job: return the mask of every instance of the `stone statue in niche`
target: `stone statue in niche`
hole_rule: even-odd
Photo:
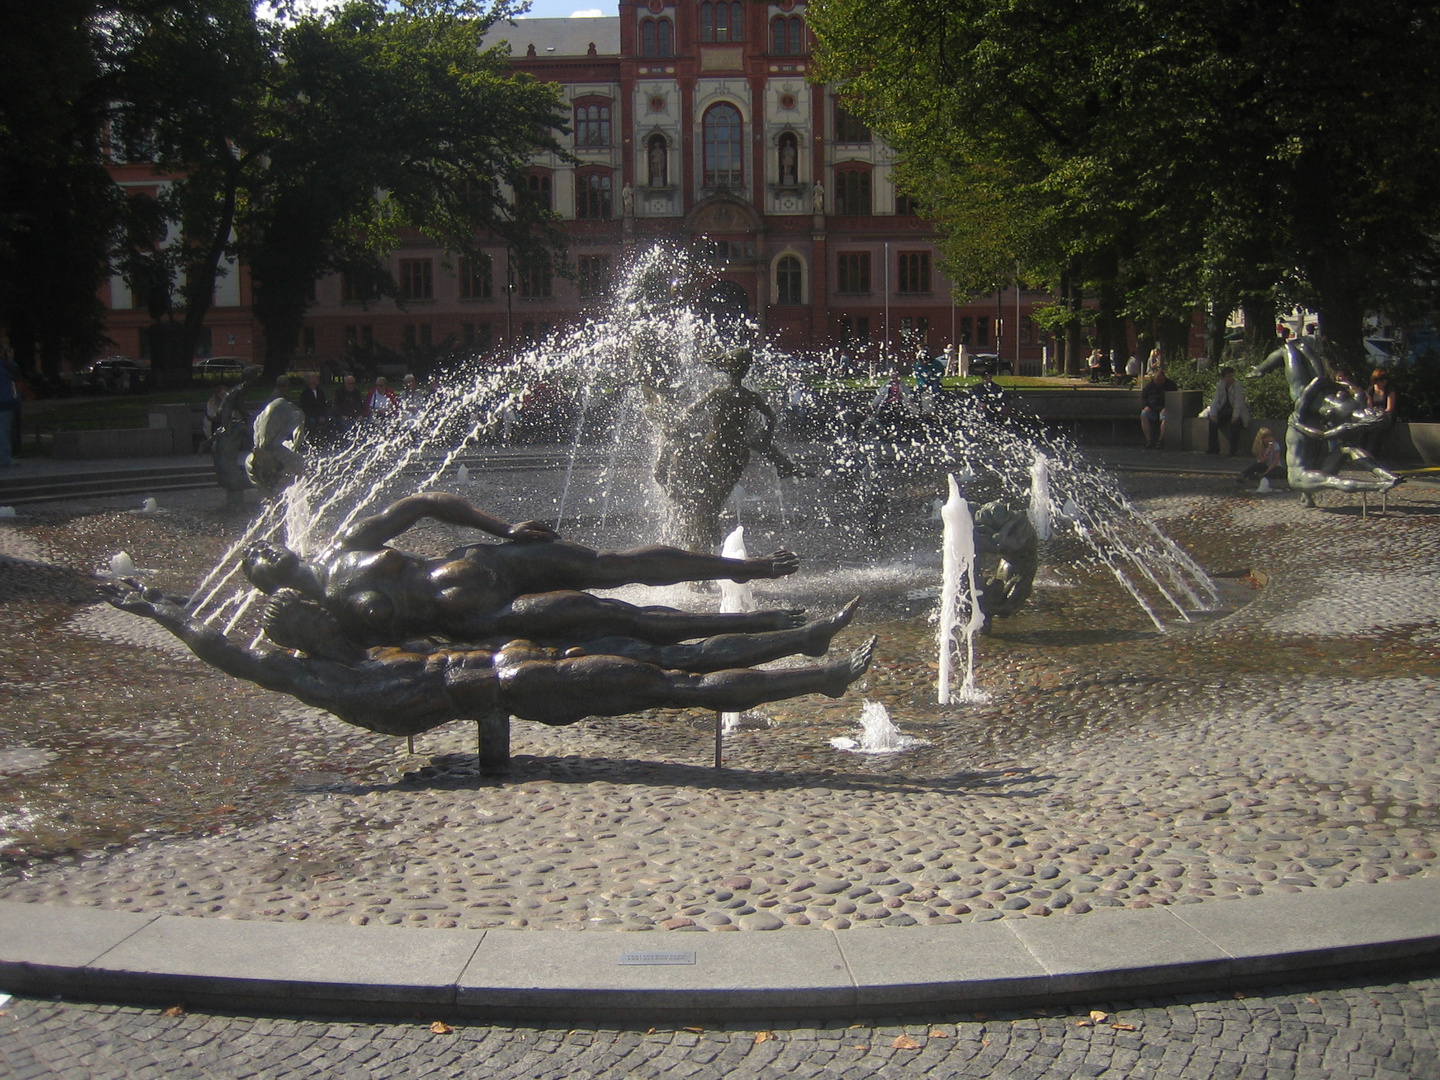
[[[663,136],[655,135],[649,141],[647,156],[648,172],[648,186],[655,188],[667,186],[668,182],[667,171],[667,146]]]
[[[825,211],[825,189],[823,183],[817,180],[813,186],[812,196],[813,212],[816,215],[824,215]]]
[[[798,183],[797,170],[798,154],[797,143],[793,135],[782,135],[779,146],[779,185],[784,186],[794,186]]]

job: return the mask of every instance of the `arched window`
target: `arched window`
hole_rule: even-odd
[[[612,145],[611,136],[611,108],[609,104],[589,103],[575,105],[575,145],[580,148],[608,147]]]
[[[868,169],[836,169],[835,213],[840,216],[868,216],[872,213],[871,190],[871,177]]]
[[[654,19],[648,18],[641,21],[641,56],[664,58],[674,56],[673,41],[673,27],[668,19]]]
[[[526,177],[526,184],[523,195],[537,207],[547,211],[552,209],[552,183],[550,175],[543,173],[532,173]]]
[[[872,142],[871,130],[846,109],[838,99],[834,106],[835,138],[836,143],[867,145]]]
[[[668,145],[665,136],[657,133],[651,136],[647,141],[647,184],[653,188],[668,186]]]
[[[798,305],[803,303],[803,271],[801,261],[796,257],[789,254],[780,259],[776,265],[776,303],[783,305]]]
[[[743,185],[743,133],[740,112],[731,104],[721,103],[711,107],[703,116],[704,167],[704,187],[737,187]]]
[[[701,42],[725,42],[742,40],[743,6],[741,2],[728,2],[721,0],[714,2],[707,0],[700,5]]]
[[[795,186],[798,182],[798,138],[793,132],[784,132],[779,138],[777,148],[777,170],[778,184],[782,186]]]
[[[612,178],[609,172],[591,172],[576,175],[576,217],[580,219],[604,220],[612,217]]]
[[[771,21],[771,54],[776,55],[802,55],[804,46],[803,21],[799,16],[778,16]]]

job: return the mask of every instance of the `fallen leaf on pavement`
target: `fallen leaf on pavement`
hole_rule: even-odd
[[[1103,1023],[1109,1019],[1109,1014],[1105,1012],[1097,1010],[1092,1010],[1089,1014],[1090,1020],[1095,1023]]]
[[[186,1015],[186,1011],[183,1005],[176,1005],[164,1010],[163,1015],[167,1017],[178,1017]]]
[[[454,1031],[449,1025],[442,1021],[436,1020],[429,1025],[429,1029],[432,1033],[439,1034],[449,1034]]]
[[[921,1048],[921,1044],[908,1036],[902,1034],[893,1041],[892,1046],[897,1049],[917,1049]]]
[[[754,1036],[754,1043],[757,1045],[774,1039],[775,1037],[772,1031],[757,1031]]]

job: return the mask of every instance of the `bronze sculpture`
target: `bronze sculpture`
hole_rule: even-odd
[[[1327,489],[1349,492],[1387,492],[1401,479],[1379,465],[1367,451],[1339,441],[1350,435],[1374,428],[1385,422],[1385,412],[1369,407],[1350,384],[1327,363],[1314,339],[1287,342],[1251,371],[1256,376],[1284,366],[1293,406],[1286,433],[1287,481],[1306,507],[1315,507],[1314,492]],[[1369,472],[1369,477],[1339,476],[1340,469],[1348,463]]]
[[[706,657],[707,641],[695,646],[688,667],[670,667],[621,655],[540,646],[517,639],[497,646],[378,647],[344,660],[256,651],[234,644],[216,629],[191,619],[171,598],[133,582],[101,587],[114,607],[157,621],[202,659],[226,673],[290,695],[366,729],[393,735],[414,735],[457,719],[480,719],[500,713],[560,727],[591,716],[617,715],[657,707],[695,707],[736,712],[767,702],[814,692],[837,698],[870,667],[875,640],[871,637],[847,658],[815,666],[761,670],[743,666],[715,669],[715,661],[760,662],[788,643],[765,641],[765,635],[722,643]],[[685,659],[672,651],[671,662]]]
[[[736,560],[657,545],[620,552],[599,552],[559,539],[553,530],[539,522],[506,523],[447,493],[425,493],[398,500],[382,512],[354,523],[312,561],[276,544],[256,544],[245,554],[244,571],[252,583],[267,594],[288,586],[327,610],[350,639],[362,645],[394,644],[414,635],[443,634],[452,640],[477,641],[499,635],[543,640],[593,638],[616,634],[662,643],[729,632],[770,631],[801,625],[803,611],[785,610],[732,614],[690,613],[659,607],[641,607],[581,591],[633,583],[656,585],[723,578],[740,581],[787,576],[798,568],[798,557],[782,550],[765,557]],[[507,542],[466,545],[440,558],[423,558],[386,545],[423,518],[480,529]]]
[[[777,416],[762,396],[742,383],[753,361],[749,349],[737,349],[706,362],[726,376],[725,382],[682,409],[656,386],[646,386],[646,411],[659,432],[660,445],[653,475],[673,507],[679,543],[694,550],[715,550],[721,540],[719,515],[755,452],[771,461],[781,479],[797,474],[796,466],[773,444]],[[755,413],[761,418],[758,427],[754,422]]]

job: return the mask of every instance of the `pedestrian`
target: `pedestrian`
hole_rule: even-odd
[[[356,378],[353,374],[346,374],[334,395],[333,410],[339,432],[343,434],[351,429],[365,414],[365,402],[358,388]]]
[[[305,388],[301,391],[297,403],[305,417],[306,434],[313,439],[321,435],[330,421],[331,414],[330,405],[321,387],[318,373],[310,372],[305,377]]]
[[[8,467],[19,463],[15,456],[12,442],[13,434],[17,429],[21,402],[16,381],[21,373],[13,358],[12,350],[7,346],[0,355],[0,467]]]
[[[1164,367],[1157,367],[1149,380],[1141,389],[1141,421],[1147,449],[1160,449],[1164,444],[1167,415],[1165,404],[1165,394],[1170,391],[1178,390],[1178,386],[1164,374]]]
[[[216,429],[221,423],[221,414],[224,401],[230,389],[228,381],[222,380],[217,386],[216,390],[206,402],[204,418],[202,422],[202,431],[206,443],[214,436]]]
[[[1243,386],[1236,380],[1234,367],[1222,367],[1212,400],[1203,414],[1208,420],[1207,454],[1219,454],[1219,433],[1224,430],[1231,457],[1239,452],[1239,440],[1250,420],[1248,404]]]
[[[1373,457],[1378,457],[1386,435],[1395,423],[1398,403],[1396,393],[1389,383],[1387,372],[1381,368],[1377,368],[1372,371],[1370,388],[1366,393],[1367,404],[1373,409],[1382,410],[1385,415],[1383,421],[1376,426],[1368,428],[1363,432],[1363,448]]]
[[[1255,482],[1263,478],[1274,485],[1285,479],[1285,470],[1282,464],[1283,452],[1281,445],[1269,428],[1262,428],[1258,431],[1252,446],[1255,461],[1237,475],[1237,483],[1243,485]]]
[[[383,421],[393,419],[399,415],[400,405],[397,395],[389,388],[387,379],[383,376],[377,376],[374,384],[366,398],[364,406],[365,415]]]

